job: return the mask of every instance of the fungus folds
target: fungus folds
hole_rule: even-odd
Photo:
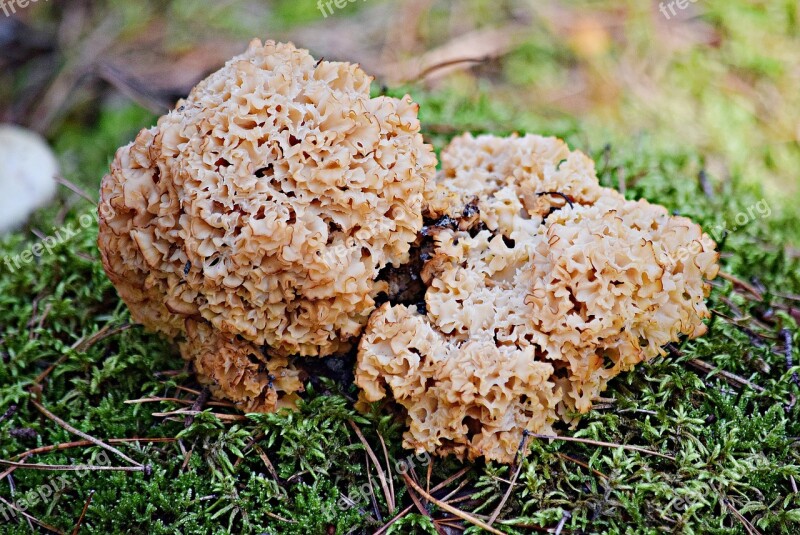
[[[356,376],[363,402],[375,402],[389,395],[404,409],[409,429],[404,436],[405,447],[471,458],[481,457],[512,463],[525,431],[551,434],[556,421],[573,422],[589,409],[610,378],[664,352],[662,346],[683,336],[697,337],[705,331],[707,283],[718,271],[715,243],[687,218],[670,216],[665,208],[642,201],[627,201],[617,192],[599,186],[592,161],[580,152],[570,152],[561,140],[536,136],[502,138],[466,135],[455,139],[442,155],[442,170],[426,191],[427,216],[453,221],[435,232],[433,250],[421,273],[426,289],[424,315],[414,306],[385,304],[373,314],[360,344]]]
[[[185,341],[181,346],[184,357],[194,362],[201,377],[213,379],[222,394],[249,408],[274,409],[270,391],[277,383],[269,379],[284,364],[265,364],[264,370],[232,373],[231,362],[246,362],[239,357],[249,351],[260,364],[294,355],[322,356],[346,350],[360,334],[373,308],[381,285],[374,282],[383,267],[407,262],[410,244],[422,227],[423,184],[435,173],[436,158],[419,133],[418,108],[409,98],[369,97],[371,79],[355,64],[314,60],[308,52],[287,44],[253,42],[247,51],[198,84],[193,91],[151,129],[142,131],[133,143],[119,150],[101,187],[99,246],[106,271],[137,322]],[[287,381],[288,390],[298,390],[300,383]],[[207,355],[213,346],[221,351],[211,359]]]
[[[436,174],[436,158],[419,133],[418,106],[408,98],[370,97],[370,78],[356,65],[318,60],[290,44],[252,42],[248,50],[200,83],[177,107],[118,151],[101,188],[99,245],[105,269],[137,322],[174,338],[202,382],[246,411],[270,411],[293,403],[307,376],[295,357],[339,355],[355,349],[355,381],[361,389],[359,406],[389,398],[407,421],[404,446],[419,451],[513,462],[525,431],[550,434],[587,412],[612,377],[664,352],[664,344],[703,334],[709,284],[718,271],[715,243],[694,223],[646,201],[631,201],[598,183],[593,161],[558,139],[535,136],[459,136],[442,152],[442,169]]]

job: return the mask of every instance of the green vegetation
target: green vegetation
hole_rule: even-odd
[[[797,140],[770,141],[771,128],[754,108],[732,106],[737,97],[713,84],[733,74],[758,86],[794,87],[791,54],[798,55],[798,14],[795,2],[771,2],[763,12],[742,1],[707,1],[703,22],[723,37],[719,47],[690,48],[667,61],[670,84],[652,95],[654,105],[640,113],[632,96],[616,108],[575,113],[536,102],[526,91],[561,87],[567,69],[589,69],[597,78],[613,59],[587,59],[549,33],[536,34],[499,62],[503,83],[456,79],[434,90],[416,86],[404,87],[421,103],[426,135],[439,149],[460,130],[554,134],[594,156],[603,184],[623,188],[629,198],[643,197],[693,218],[721,239],[723,268],[746,285],[717,278],[709,304],[715,312],[709,334],[614,380],[595,409],[564,435],[603,443],[532,440],[513,489],[493,526],[504,533],[528,533],[561,525],[564,533],[800,533],[800,389],[786,365],[786,337],[792,340],[794,362],[800,364],[800,220],[791,202],[800,153]],[[170,400],[125,403],[146,398],[181,398],[191,405],[198,387],[171,344],[137,326],[126,328],[130,316],[103,272],[95,245],[94,223],[21,270],[0,263],[0,414],[16,406],[0,423],[0,459],[11,460],[29,449],[80,440],[37,409],[34,400],[74,427],[99,439],[166,438],[170,441],[114,443],[125,455],[150,468],[146,471],[50,472],[20,468],[0,481],[0,497],[10,502],[53,491],[26,509],[33,518],[68,533],[79,523],[82,533],[373,533],[410,505],[410,511],[388,529],[388,533],[437,533],[432,520],[451,516],[423,498],[419,510],[398,467],[411,466],[407,474],[426,490],[429,464],[431,489],[466,467],[453,459],[415,457],[401,447],[402,425],[380,406],[364,416],[353,411],[355,389],[324,380],[310,387],[298,411],[241,417],[226,407],[210,405],[187,426],[182,417],[156,416],[188,405]],[[110,101],[91,122],[69,116],[52,136],[69,180],[89,190],[95,189],[116,147],[155,119],[137,106]],[[432,494],[486,522],[505,495],[515,468],[479,462]],[[41,211],[27,229],[0,241],[0,259],[26,250],[37,241],[31,227],[50,235],[92,208],[80,200],[58,224],[60,206]],[[125,460],[92,444],[27,456],[26,464],[131,466]],[[28,521],[7,522],[8,509],[0,501],[0,533],[30,533]],[[392,481],[388,499],[356,426]],[[280,16],[313,19],[313,11],[281,1]],[[651,28],[641,25],[626,35],[642,44]],[[771,193],[777,180],[787,184],[783,201]],[[483,532],[467,522],[458,521],[470,533]],[[625,444],[646,450],[621,449],[607,444]]]

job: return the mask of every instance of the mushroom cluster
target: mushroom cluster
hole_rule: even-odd
[[[403,440],[407,448],[463,457],[512,462],[525,431],[549,434],[555,421],[574,422],[579,414],[587,412],[610,378],[664,352],[661,346],[682,336],[697,337],[706,330],[701,320],[709,315],[704,300],[718,268],[714,242],[687,218],[670,216],[665,208],[642,201],[627,201],[617,192],[599,186],[592,161],[580,152],[571,152],[561,140],[536,136],[503,138],[466,135],[455,139],[442,155],[442,171],[426,191],[427,215],[449,223],[435,227],[433,248],[420,275],[427,288],[423,307],[386,303],[373,314],[360,343],[356,376],[363,402],[375,402],[389,395],[405,410],[408,428]]]
[[[357,65],[317,60],[289,44],[252,42],[249,49],[202,82],[168,114],[119,151],[101,187],[99,246],[105,268],[136,321],[174,338],[202,382],[246,411],[270,411],[293,404],[308,375],[294,357],[341,355],[356,347],[355,381],[361,389],[359,406],[391,398],[406,419],[405,447],[444,455],[512,462],[525,431],[551,433],[557,422],[573,423],[588,410],[612,377],[662,353],[666,343],[703,334],[708,313],[704,300],[718,268],[714,242],[694,223],[644,201],[633,202],[598,183],[592,160],[557,139],[531,135],[507,137],[462,135],[443,150],[441,172],[436,173],[436,158],[419,133],[418,106],[408,98],[370,97],[371,79]]]
[[[251,410],[274,410],[277,390],[289,394],[303,387],[287,358],[292,355],[323,356],[347,350],[361,333],[382,287],[376,280],[380,269],[408,261],[410,247],[422,226],[423,188],[435,173],[436,157],[419,133],[418,106],[408,98],[370,97],[371,78],[355,64],[315,60],[308,52],[287,44],[252,42],[249,49],[203,81],[153,128],[141,132],[133,143],[119,150],[101,186],[99,245],[105,269],[137,322],[184,341],[181,354],[223,395]]]

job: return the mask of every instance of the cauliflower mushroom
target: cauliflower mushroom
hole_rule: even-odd
[[[436,158],[419,133],[418,106],[408,98],[370,97],[371,78],[355,64],[316,60],[306,51],[283,43],[253,41],[247,50],[200,83],[151,129],[143,130],[130,145],[120,149],[101,185],[99,246],[106,271],[137,322],[181,340],[182,355],[194,363],[202,379],[215,382],[219,393],[250,408],[272,409],[276,400],[259,387],[268,386],[290,393],[301,387],[287,358],[291,355],[324,356],[347,350],[362,331],[382,286],[374,281],[382,268],[407,262],[410,247],[422,225],[423,186],[435,173]],[[284,373],[285,382],[269,378]]]
[[[696,337],[706,331],[702,320],[709,315],[704,300],[710,289],[704,279],[715,278],[718,268],[714,242],[687,218],[670,216],[665,208],[642,201],[633,202],[598,184],[592,161],[580,152],[570,152],[561,140],[532,136],[504,138],[464,136],[456,139],[442,154],[443,169],[426,190],[427,215],[452,222],[435,227],[433,249],[420,274],[426,286],[424,307],[386,303],[373,314],[359,347],[355,382],[362,388],[361,403],[378,401],[390,395],[405,411],[408,429],[403,438],[406,448],[512,463],[525,431],[550,434],[557,420],[574,423],[580,413],[586,413],[612,377],[664,352],[662,346],[683,336]]]

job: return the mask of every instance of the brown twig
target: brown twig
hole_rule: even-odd
[[[0,481],[1,481],[7,477],[8,477],[17,469],[13,467],[7,469],[2,472],[0,472]],[[24,458],[23,461],[24,463]]]
[[[468,466],[463,468],[454,474],[449,477],[444,481],[436,485],[430,492],[432,493],[437,491],[448,486],[453,482],[460,478],[472,469]]]
[[[433,466],[433,460],[432,457],[427,467],[426,474],[426,491],[430,493],[430,482],[432,474]]]
[[[91,347],[100,341],[130,329],[135,326],[134,324],[126,323],[112,329],[110,324],[107,324],[97,332],[85,339],[73,345],[74,351],[84,352]]]
[[[108,323],[96,333],[87,338],[82,337],[73,344],[70,349],[77,352],[83,352],[98,342],[104,339],[127,330],[134,326],[131,324],[124,324],[113,329]],[[66,352],[34,379],[34,384],[38,385],[59,365],[69,358],[71,354]]]
[[[173,411],[152,413],[152,416],[157,417],[170,417],[191,415],[195,416],[203,411],[192,411],[189,409],[178,409]],[[209,413],[221,420],[229,422],[247,421],[247,417],[243,415],[237,415],[218,413]]]
[[[465,479],[457,486],[450,492],[444,496],[440,498],[443,502],[451,504],[456,503],[465,499],[471,498],[470,494],[461,497],[453,498],[455,496],[467,485],[469,484],[469,480]]]
[[[393,511],[395,508],[394,496],[390,492],[386,476],[372,449],[369,445],[359,427],[352,420],[348,420],[349,425],[353,428],[357,436],[364,446],[366,451],[372,462],[375,465],[382,488],[385,495],[389,511]]]
[[[78,447],[93,445],[94,443],[88,440],[77,441],[69,442],[35,448],[14,456],[13,459],[17,460],[34,455]],[[166,437],[159,437],[157,438],[126,438],[110,439],[106,441],[110,444],[139,443],[143,442],[156,443],[174,442],[178,439]]]
[[[469,63],[480,64],[492,59],[490,56],[485,56],[478,58],[459,58],[446,61],[427,67],[415,76],[412,81],[416,83],[422,80],[435,71],[444,68],[463,63]]]
[[[270,474],[276,481],[280,481],[276,470],[274,466],[269,458],[262,448],[257,444],[253,444],[253,449],[255,449],[257,453],[266,467]]]
[[[445,535],[442,529],[434,520],[430,512],[426,509],[410,486],[406,482],[406,487],[414,505],[421,514],[430,518],[433,522],[436,530],[439,535]],[[406,481],[410,481],[411,479],[407,477]]]
[[[95,491],[91,490],[87,499],[77,522],[73,530],[72,531],[71,535],[78,535],[79,532],[89,506],[93,498]]]
[[[97,201],[95,200],[78,186],[60,175],[56,175],[54,178],[57,183],[65,187],[91,203],[94,205],[97,205]]]
[[[5,505],[23,516],[28,520],[39,526],[52,532],[57,534],[64,535],[62,531],[55,527],[45,523],[39,520],[28,513],[20,509],[14,504],[8,501],[0,495],[0,501]]]
[[[124,404],[138,404],[160,402],[166,402],[179,403],[185,405],[191,405],[195,402],[191,400],[172,397],[149,397],[147,398],[142,398],[131,400],[125,400]],[[235,408],[234,404],[229,402],[215,401],[207,401],[206,406],[213,406],[229,408]]]
[[[726,497],[722,496],[721,497],[723,503],[744,527],[748,534],[749,535],[761,535],[761,532],[734,507],[730,501]]]
[[[443,526],[448,528],[457,530],[463,532],[466,528],[462,525],[457,522],[461,522],[456,518],[448,518],[446,519],[435,519],[434,522],[435,526]]]
[[[692,359],[685,362],[693,367],[709,374],[714,373],[718,375],[732,386],[737,386],[741,387],[746,386],[758,392],[763,392],[764,388],[744,378],[730,372],[721,369],[713,365],[699,359]]]
[[[399,513],[385,524],[372,535],[383,535],[392,525],[403,517],[415,507],[412,503],[412,505],[408,506]]]
[[[273,513],[269,512],[265,512],[266,515],[277,520],[291,524],[296,524],[297,522],[296,520],[288,519],[285,518]]]
[[[144,472],[148,471],[148,466],[124,466],[120,467],[108,466],[82,465],[55,465],[17,462],[0,459],[0,466],[12,467],[15,469],[27,469],[39,471],[113,471],[136,472]]]
[[[384,440],[382,436],[379,432],[376,432],[381,443],[382,448],[384,455],[385,460],[387,464],[387,473],[391,473],[391,468],[390,461],[387,448]],[[394,498],[395,494],[395,490],[393,484],[393,478],[389,477],[388,480],[389,485],[391,494]],[[390,512],[394,509],[392,508]]]
[[[202,411],[203,407],[207,402],[210,395],[210,391],[208,387],[203,387],[201,392],[191,406],[191,411],[198,413]],[[190,414],[186,416],[184,423],[184,427],[187,428],[191,426],[195,418],[194,414]]]
[[[675,457],[665,454],[640,447],[631,445],[613,443],[573,437],[537,434],[532,433],[531,436],[536,438],[567,441],[572,442],[576,442],[605,447],[611,447],[634,451],[667,459],[672,461],[676,461]]]
[[[750,293],[758,301],[763,301],[763,296],[760,291],[752,285],[732,275],[722,271],[717,274],[721,278],[727,280],[736,286],[738,286],[743,289]]]
[[[492,525],[499,515],[509,498],[519,476],[520,475],[524,459],[527,454],[530,435],[526,430],[519,448],[517,457],[521,456],[520,460],[515,459],[516,469],[501,500],[488,520],[488,525]]]
[[[34,399],[30,399],[31,403],[43,414],[50,419],[66,430],[107,450],[117,455],[128,462],[141,469],[145,468],[142,464],[132,459],[116,448],[75,428],[54,414]]]
[[[449,484],[458,479],[472,469],[468,465],[449,477],[444,481],[436,485],[429,493],[431,494],[439,490],[448,486]],[[408,512],[415,507],[412,505],[407,507],[399,513],[372,535],[381,535],[388,530],[391,526],[393,524],[408,513]]]
[[[608,480],[610,477],[606,475],[598,470],[591,468],[588,464],[581,461],[565,454],[559,452],[557,455],[563,459],[567,460],[576,464],[589,470],[594,474],[604,479]]]
[[[382,523],[383,519],[378,506],[377,501],[373,487],[373,482],[369,468],[370,464],[369,457],[366,460],[366,471],[368,478],[368,486],[370,494],[370,501],[372,505],[375,515]]]
[[[758,392],[763,392],[764,388],[737,375],[719,368],[700,359],[692,359],[685,361],[691,366],[709,374],[716,373],[732,386],[747,386]],[[666,347],[673,356],[679,357],[684,356],[682,352],[671,344],[668,343]]]
[[[405,480],[407,485],[411,486],[414,490],[428,501],[434,504],[440,508],[460,518],[465,521],[470,523],[496,535],[504,535],[503,533],[470,514],[456,508],[435,498],[429,494],[412,480],[405,472],[401,475]]]

